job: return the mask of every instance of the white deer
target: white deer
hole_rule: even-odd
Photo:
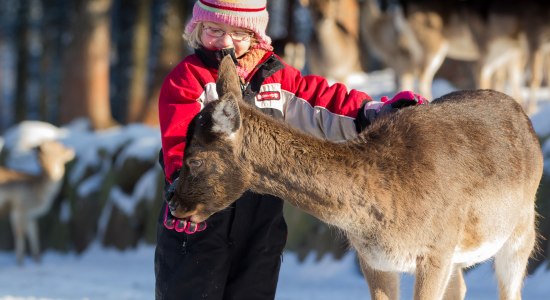
[[[219,100],[209,103],[195,118],[189,129],[184,163],[175,194],[171,201],[175,216],[197,223],[205,220],[212,214],[225,208],[247,190],[275,195],[344,232],[357,253],[373,299],[398,299],[398,273],[407,271],[416,275],[414,299],[462,299],[466,293],[461,269],[494,257],[495,269],[499,284],[501,299],[519,299],[527,262],[535,243],[535,196],[543,171],[543,160],[540,145],[529,120],[519,104],[507,95],[489,90],[464,91],[448,94],[428,105],[406,108],[376,121],[356,138],[345,143],[334,143],[304,134],[263,114],[242,101],[239,83],[233,63],[225,58],[219,70],[218,87]]]
[[[0,168],[0,207],[8,206],[12,229],[15,241],[15,250],[18,264],[22,264],[25,252],[25,236],[28,237],[30,246],[31,252],[36,262],[40,260],[39,230],[38,230],[37,219],[48,212],[55,198],[59,192],[65,172],[65,164],[74,158],[75,154],[73,150],[66,147],[60,143],[53,141],[45,141],[37,147],[39,161],[43,172],[39,175],[31,175],[18,172],[7,169]]]

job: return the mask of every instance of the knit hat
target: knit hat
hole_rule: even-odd
[[[195,28],[198,22],[202,22],[207,21],[227,24],[236,27],[244,28],[254,32],[256,38],[259,42],[258,48],[272,50],[270,37],[266,35],[266,30],[269,17],[266,7],[266,0],[198,0],[194,5],[192,18],[186,26],[185,33],[189,35]]]

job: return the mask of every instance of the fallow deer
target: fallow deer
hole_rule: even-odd
[[[465,294],[462,269],[493,257],[502,299],[519,299],[527,262],[536,241],[535,220],[535,196],[543,170],[543,160],[540,146],[529,119],[517,102],[505,94],[490,90],[461,91],[448,94],[427,105],[405,108],[377,120],[354,139],[343,143],[331,142],[304,134],[259,112],[242,101],[239,81],[231,59],[223,59],[216,88],[220,99],[206,104],[188,129],[184,163],[171,205],[175,216],[197,223],[226,208],[246,190],[275,195],[344,232],[357,253],[373,299],[398,299],[398,272],[410,272],[416,275],[414,299],[441,299],[447,290],[446,297],[461,299]]]
[[[5,169],[0,169],[0,203],[0,207],[8,207],[13,234],[15,241],[15,250],[18,264],[22,264],[24,259],[25,251],[25,237],[28,237],[30,246],[31,252],[35,261],[40,261],[40,252],[39,235],[37,219],[47,213],[59,192],[65,172],[65,164],[74,158],[75,154],[73,150],[55,141],[45,141],[37,147],[38,157],[39,162],[42,168],[42,173],[39,175],[31,175]]]

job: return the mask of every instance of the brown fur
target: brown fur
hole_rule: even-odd
[[[24,180],[31,177],[33,176],[31,175],[10,169],[0,167],[0,184],[3,184],[8,182]]]
[[[345,143],[333,143],[306,135],[266,116],[241,101],[239,85],[234,66],[230,60],[224,59],[220,68],[218,83],[220,99],[205,106],[189,128],[184,166],[172,204],[177,204],[176,216],[198,222],[205,220],[212,214],[227,207],[246,190],[275,195],[343,231],[357,252],[374,299],[398,299],[398,272],[412,272],[416,276],[415,299],[440,299],[445,295],[459,300],[465,293],[461,269],[493,257],[502,299],[518,299],[527,261],[535,243],[535,195],[542,173],[543,163],[541,149],[528,117],[514,100],[504,94],[489,90],[464,91],[447,94],[430,105],[403,109],[375,122],[355,139]]]
[[[47,141],[38,146],[38,159],[43,170],[41,175],[35,176],[16,172],[10,170],[2,169],[0,173],[3,176],[0,182],[0,207],[8,207],[10,215],[10,219],[14,237],[16,254],[18,263],[22,265],[25,251],[25,236],[28,237],[33,258],[38,262],[40,258],[39,251],[39,240],[37,224],[37,219],[48,211],[60,188],[65,171],[65,164],[74,158],[74,151],[55,141]]]

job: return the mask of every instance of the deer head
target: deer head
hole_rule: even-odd
[[[242,139],[242,122],[238,103],[242,98],[239,80],[234,63],[231,58],[226,56],[221,62],[218,74],[217,89],[219,100],[208,103],[203,109],[192,121],[188,129],[183,163],[175,193],[170,202],[173,214],[180,218],[187,218],[191,221],[197,223],[202,222],[214,213],[227,207],[245,192],[250,172],[247,171],[247,167],[239,158],[239,150]],[[205,195],[209,195],[207,199]]]
[[[58,142],[54,141],[45,141],[37,147],[38,158],[43,169],[45,176],[52,180],[60,180],[64,176],[65,170],[65,164],[70,161],[75,157],[75,153],[73,149],[69,148]]]

